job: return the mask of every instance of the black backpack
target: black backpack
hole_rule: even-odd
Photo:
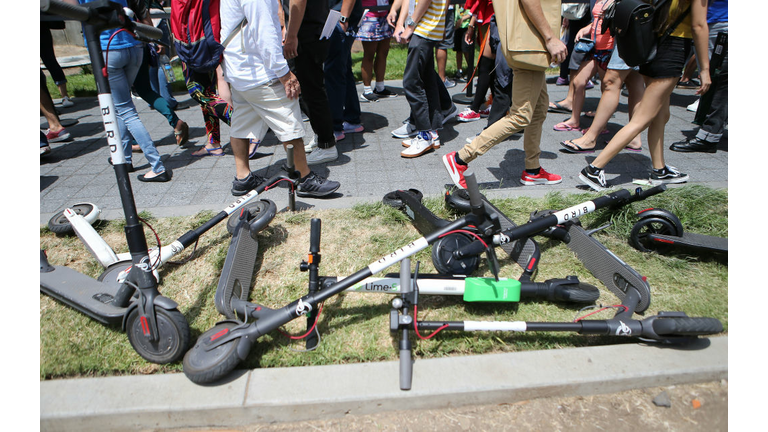
[[[609,29],[615,40],[616,48],[620,57],[628,66],[632,67],[647,63],[655,58],[657,48],[675,29],[683,20],[690,11],[690,7],[683,13],[666,29],[662,36],[657,35],[657,13],[668,0],[658,0],[652,4],[647,3],[642,0],[615,0],[613,4],[605,9],[602,29]]]

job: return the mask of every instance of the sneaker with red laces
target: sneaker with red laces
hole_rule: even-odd
[[[69,132],[62,128],[59,132],[54,132],[49,129],[46,132],[46,137],[49,143],[59,142],[68,139],[70,136]]]
[[[479,114],[481,118],[486,118],[489,116],[491,108],[491,105],[488,105],[485,109],[481,109],[478,113]]]
[[[466,181],[464,176],[464,172],[468,169],[468,165],[462,165],[457,163],[455,158],[456,153],[455,151],[447,154],[442,157],[442,161],[450,176],[454,184],[458,187],[465,190],[467,186]]]
[[[469,122],[476,121],[481,119],[481,114],[477,112],[476,112],[470,108],[466,108],[464,111],[458,114],[458,120],[462,122]]]
[[[549,173],[542,168],[540,168],[539,174],[535,175],[529,173],[525,171],[523,171],[520,181],[523,185],[547,185],[558,184],[562,182],[562,177],[558,175]]]

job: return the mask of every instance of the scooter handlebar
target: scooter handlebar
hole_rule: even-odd
[[[47,13],[62,16],[62,17],[95,25],[101,25],[109,23],[108,17],[98,14],[94,8],[75,5],[55,0],[40,0],[40,10]],[[146,40],[159,41],[163,36],[162,30],[155,27],[131,21],[125,14],[120,4],[112,3],[114,9],[119,15],[124,17],[124,27],[133,32],[139,40]],[[119,23],[115,23],[114,27],[120,27]]]

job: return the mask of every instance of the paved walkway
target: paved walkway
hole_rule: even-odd
[[[441,194],[450,180],[441,163],[440,156],[463,147],[466,138],[479,133],[486,124],[485,119],[473,123],[448,122],[440,132],[442,147],[438,150],[414,159],[400,158],[401,140],[392,138],[390,132],[400,126],[409,111],[400,80],[386,83],[399,97],[372,103],[361,103],[364,133],[347,135],[338,145],[340,157],[337,161],[313,167],[317,172],[341,182],[342,186],[332,199],[299,199],[303,204],[320,208],[348,207],[357,202],[379,200],[388,192],[398,189],[416,188],[428,196]],[[150,168],[142,154],[133,154],[136,173],[130,174],[137,207],[159,217],[196,214],[200,210],[220,210],[233,201],[230,191],[234,170],[234,159],[228,146],[229,128],[222,124],[222,137],[227,153],[225,157],[194,157],[190,154],[205,141],[205,132],[201,112],[187,94],[175,95],[181,104],[190,108],[177,111],[178,116],[190,125],[192,148],[182,149],[177,146],[171,129],[164,117],[155,112],[142,100],[135,100],[141,119],[153,138],[166,166],[172,170],[173,180],[167,183],[141,183],[135,177]],[[76,125],[67,128],[73,137],[71,141],[52,144],[53,152],[40,160],[40,224],[46,224],[51,215],[77,202],[93,202],[103,210],[102,218],[123,218],[113,168],[106,162],[109,156],[96,98],[75,98],[75,107],[59,108],[63,121],[79,121]],[[518,180],[523,169],[522,135],[515,135],[470,164],[488,197],[540,196],[555,191],[566,193],[584,191],[577,177],[579,172],[596,154],[577,155],[561,152],[559,142],[577,136],[578,132],[556,132],[552,127],[568,116],[550,113],[544,125],[541,161],[545,169],[563,176],[563,183],[552,186],[522,186]],[[715,154],[665,152],[668,163],[691,175],[691,184],[700,184],[716,188],[728,188],[728,141],[727,133]],[[650,159],[643,132],[644,150],[640,153],[622,152],[607,166],[606,175],[610,183],[631,189],[633,178],[648,178]],[[694,134],[698,127],[691,123],[694,115],[685,108],[696,99],[691,90],[675,90],[672,96],[671,117],[666,129],[665,139],[666,145]],[[285,152],[270,132],[260,147],[258,157],[251,161],[251,167],[267,178],[276,172],[285,159]],[[627,122],[626,97],[622,97],[618,110],[608,125],[611,136]],[[601,93],[597,87],[588,91],[584,110],[595,110]],[[550,101],[560,100],[566,95],[567,87],[549,84]],[[268,192],[266,196],[282,207],[287,203],[286,193]],[[450,90],[453,95],[463,93],[460,85]],[[586,127],[591,120],[584,118],[581,125]],[[467,105],[456,105],[462,111]]]

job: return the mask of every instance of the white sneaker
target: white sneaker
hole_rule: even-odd
[[[411,139],[409,144],[406,149],[401,152],[401,157],[410,158],[414,158],[420,156],[429,151],[434,149],[434,136],[430,132],[426,132],[428,139],[425,138],[425,133],[421,133]]]
[[[433,132],[430,132],[432,139],[432,145],[434,149],[439,149],[441,145],[441,144],[438,133],[435,131],[431,131]],[[412,139],[407,139],[402,142],[402,146],[406,148],[410,148],[412,141],[416,138],[410,138]]]
[[[687,106],[687,111],[696,112],[697,112],[699,104],[700,99],[697,99],[695,102]]]
[[[73,106],[74,104],[68,96],[64,97],[63,97],[61,102],[60,105],[61,107],[65,107],[64,108]]]
[[[318,148],[317,141],[317,135],[315,134],[311,140],[304,145],[305,153],[310,153],[314,150]]]
[[[317,148],[310,154],[306,158],[307,164],[312,165],[324,163],[333,161],[338,159],[339,155],[336,146],[327,149]]]

